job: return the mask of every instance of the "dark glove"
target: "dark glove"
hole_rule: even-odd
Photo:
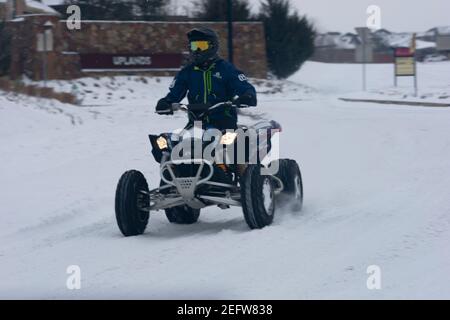
[[[172,115],[173,113],[172,104],[165,98],[163,98],[159,100],[156,107],[156,113],[161,114],[167,114]]]
[[[255,104],[254,102],[255,98],[252,94],[248,93],[244,93],[233,100],[233,103],[239,108],[249,107],[250,106]]]

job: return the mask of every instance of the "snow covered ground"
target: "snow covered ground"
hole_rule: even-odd
[[[289,78],[294,82],[306,83],[319,90],[321,94],[332,95],[337,95],[344,98],[389,100],[396,101],[430,102],[435,103],[450,104],[450,61],[441,62],[417,63],[418,96],[414,96],[414,77],[397,77],[397,87],[394,86],[394,70],[393,64],[370,64],[366,65],[367,92],[362,92],[362,66],[358,64],[328,64],[311,62],[306,64],[301,71]]]
[[[450,165],[450,109],[339,102],[338,97],[360,91],[360,70],[359,66],[307,63],[301,71],[284,83],[259,83],[260,106],[249,112],[282,122],[281,155],[293,158],[300,163],[304,178],[305,206],[301,213],[278,212],[273,225],[262,230],[249,231],[239,208],[223,211],[217,208],[203,209],[199,223],[190,226],[170,225],[162,213],[152,214],[146,233],[140,237],[123,238],[116,225],[114,215],[114,194],[117,181],[124,170],[134,168],[144,171],[151,187],[159,182],[157,166],[151,156],[147,135],[180,127],[185,123],[185,114],[178,113],[173,116],[157,116],[153,111],[155,100],[164,94],[170,78],[147,79],[148,83],[125,78],[113,79],[117,86],[106,90],[103,82],[110,83],[111,79],[84,79],[76,90],[86,90],[82,107],[0,93],[0,275],[0,298],[150,298],[265,299],[352,298],[373,299],[396,298],[450,298]],[[438,87],[450,95],[448,64],[423,65],[422,90],[432,92]],[[378,66],[377,73],[368,83],[376,91],[391,84],[392,72],[383,72],[387,66]],[[81,267],[81,290],[67,290],[67,268],[70,264]],[[381,290],[367,289],[367,268],[372,265],[380,266],[381,274]],[[243,115],[242,122],[252,122],[253,118]],[[108,92],[115,95],[108,100]]]
[[[151,104],[158,100],[167,90],[172,80],[168,77],[128,76],[119,76],[109,77],[103,76],[101,77],[83,78],[72,80],[56,80],[48,81],[48,86],[59,92],[65,92],[74,94],[77,98],[79,105],[86,106],[103,106],[114,105],[126,101],[126,103],[134,102],[139,103],[146,101]],[[257,88],[259,100],[270,101],[285,100],[287,95],[296,99],[308,99],[315,93],[315,89],[297,82],[289,81],[252,79]],[[25,77],[22,82],[29,84],[43,86],[43,82],[34,82]]]

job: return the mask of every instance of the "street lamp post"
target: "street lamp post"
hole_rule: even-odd
[[[53,24],[49,21],[48,21],[42,26],[44,26],[43,39],[43,52],[42,50],[43,58],[43,69],[42,71],[44,83],[44,87],[47,87],[48,71],[48,60],[47,53],[52,50],[52,45],[53,40],[51,39],[52,35]]]
[[[232,20],[233,22],[232,7],[232,0],[228,0],[227,3],[228,5],[227,10],[228,30],[228,59],[230,63],[233,63],[233,27]]]

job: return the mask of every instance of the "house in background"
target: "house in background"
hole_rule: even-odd
[[[35,0],[0,0],[0,20],[11,20],[18,16],[24,15],[35,14],[46,14],[58,16],[60,15],[58,12],[49,6],[39,1]]]
[[[357,47],[361,45],[361,40],[357,34],[353,33],[348,33],[342,34],[338,32],[328,32],[321,34],[317,34],[315,40],[315,51],[310,60],[329,63],[354,63],[357,61],[356,56]],[[386,29],[380,29],[370,33],[370,44],[373,50],[373,56],[372,63],[392,63],[394,58],[393,55],[394,49],[400,47],[410,47],[413,36],[413,33],[403,32],[392,32]],[[425,33],[420,33],[416,39],[416,57],[418,61],[422,61],[429,55],[439,53],[447,55],[450,54],[450,27],[443,27],[430,30]],[[437,42],[438,38],[440,39],[438,45]]]
[[[441,28],[436,28],[436,48],[439,54],[446,55],[450,60],[450,27],[439,27]]]

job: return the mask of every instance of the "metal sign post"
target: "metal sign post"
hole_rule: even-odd
[[[406,76],[414,76],[414,96],[417,97],[418,95],[417,69],[417,62],[415,58],[415,36],[413,36],[411,47],[403,47],[395,48],[394,53],[394,85],[397,86],[397,77]]]
[[[415,53],[416,53],[416,37],[417,37],[416,33],[413,33],[413,36],[411,42],[410,50],[411,52],[414,56],[414,79],[415,97],[419,96],[418,95],[418,91],[417,74],[417,61]]]
[[[417,97],[418,95],[418,90],[417,73],[417,62],[415,58],[414,60],[414,89],[415,91],[414,96]]]
[[[366,91],[367,86],[366,83],[366,63],[372,62],[373,58],[373,49],[370,41],[370,36],[371,32],[369,28],[365,27],[360,27],[355,29],[359,36],[361,40],[361,45],[356,47],[355,54],[355,58],[356,62],[362,63],[362,75],[363,91]]]
[[[394,63],[394,87],[397,87],[397,78],[396,73],[395,62]],[[395,60],[395,58],[393,59]]]
[[[363,73],[363,91],[366,91],[366,58],[364,54],[363,58],[362,71],[363,69],[362,75]],[[365,38],[362,42],[362,49],[365,54],[366,46],[366,40]]]

